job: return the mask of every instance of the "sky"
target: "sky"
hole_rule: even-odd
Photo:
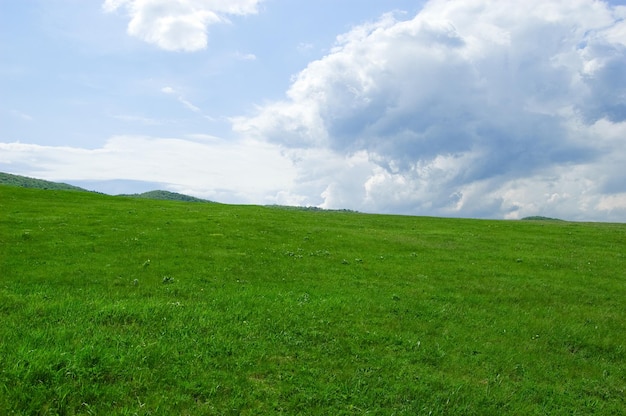
[[[626,222],[626,1],[569,0],[137,0],[0,0],[0,171],[78,185],[91,190],[114,194],[164,189],[225,203],[298,205],[376,213],[476,218],[515,219],[538,215],[577,221]]]

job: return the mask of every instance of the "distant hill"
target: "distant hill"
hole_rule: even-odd
[[[54,182],[22,176],[5,173],[0,172],[0,185],[7,185],[28,188],[40,189],[57,190],[67,190],[87,192],[90,192],[82,188],[64,183]]]
[[[528,216],[530,217],[526,217],[522,218],[522,220],[541,221],[563,221],[563,220],[555,218],[553,218],[542,216]]]
[[[314,206],[298,206],[282,205],[275,204],[271,205],[266,205],[267,207],[284,210],[301,211],[324,212],[336,212],[355,213],[359,213],[359,211],[348,209],[330,209],[322,208]]]
[[[146,192],[139,194],[127,194],[117,195],[120,196],[149,199],[158,200],[168,200],[188,202],[213,202],[210,201],[194,197],[178,193],[162,190],[155,190],[153,191]]]
[[[17,175],[0,172],[0,185],[4,185],[15,186],[25,188],[29,188],[49,190],[66,190],[88,192],[92,192],[80,187],[75,186],[64,183],[54,182]],[[188,202],[213,202],[178,193],[161,190],[154,190],[139,194],[123,194],[119,196],[158,200],[168,200]]]

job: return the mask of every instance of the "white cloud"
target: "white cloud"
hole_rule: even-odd
[[[35,118],[30,115],[16,110],[12,110],[9,112],[11,116],[20,120],[28,122],[35,120],[33,119]]]
[[[597,208],[600,210],[612,212],[613,211],[622,211],[622,213],[626,211],[626,193],[622,193],[613,195],[603,196],[597,204]]]
[[[295,159],[302,171],[323,160],[310,155],[323,152],[331,155],[329,165],[359,157],[358,167],[346,167],[329,173],[320,168],[308,184],[317,182],[323,193],[322,206],[418,214],[494,217],[515,217],[548,213],[573,219],[607,219],[607,206],[616,206],[611,215],[626,215],[619,209],[626,182],[619,162],[625,160],[623,133],[626,126],[626,24],[624,8],[612,8],[606,3],[590,0],[552,1],[431,0],[412,20],[398,20],[396,15],[384,15],[379,21],[360,26],[337,38],[337,43],[328,55],[311,63],[294,78],[284,100],[262,105],[253,116],[233,118],[233,129],[247,136],[276,143],[312,158],[315,162]]]
[[[178,100],[187,108],[192,111],[197,113],[201,113],[201,109],[189,101],[183,98],[184,97],[179,97]]]
[[[314,47],[315,46],[311,43],[307,42],[302,42],[298,44],[297,49],[299,52],[304,53],[305,53],[313,49]]]
[[[175,95],[180,103],[188,109],[196,113],[202,113],[202,110],[177,92],[174,88],[168,86],[161,88],[161,92],[162,92],[169,95]]]
[[[257,59],[256,55],[255,55],[251,53],[244,53],[238,52],[234,54],[235,59],[241,60],[244,61],[254,61]]]
[[[104,181],[118,179],[146,181],[167,184],[167,189],[223,202],[250,203],[277,203],[280,199],[284,189],[289,189],[296,173],[289,159],[283,156],[275,146],[257,141],[229,141],[206,135],[193,135],[184,139],[129,136],[118,136],[109,139],[104,146],[94,149],[46,146],[20,143],[0,143],[0,170],[51,180]]]
[[[131,19],[128,26],[128,33],[163,49],[173,51],[196,51],[206,48],[208,40],[207,27],[213,24],[228,22],[228,15],[244,15],[256,13],[258,4],[263,0],[106,0],[102,5],[104,12],[112,12],[125,7]]]
[[[163,121],[152,118],[141,116],[132,115],[116,114],[112,114],[111,117],[115,119],[130,123],[138,123],[140,124],[154,126],[163,124]]]

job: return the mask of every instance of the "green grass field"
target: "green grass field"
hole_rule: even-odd
[[[204,415],[319,414],[425,415],[434,414],[487,415],[619,415],[626,411],[626,224],[448,219],[145,200],[71,191],[46,191],[0,185],[0,415]]]

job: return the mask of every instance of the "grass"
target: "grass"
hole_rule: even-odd
[[[298,414],[341,415],[364,414],[388,415],[445,414],[480,415],[523,414],[623,414],[626,409],[626,308],[626,228],[625,224],[476,220],[370,215],[346,212],[304,211],[265,207],[155,201],[76,192],[35,190],[0,186],[0,397],[0,413],[20,415],[149,415]]]

